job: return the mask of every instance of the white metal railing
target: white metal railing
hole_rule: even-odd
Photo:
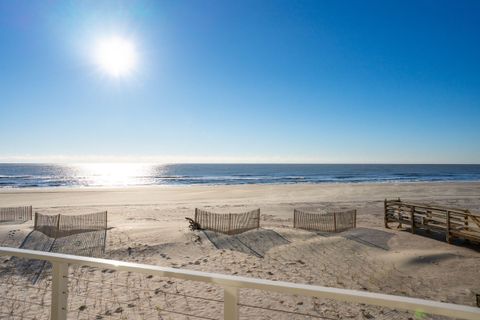
[[[224,319],[237,320],[239,315],[238,305],[239,293],[240,288],[254,289],[275,292],[331,299],[348,302],[361,303],[379,306],[445,316],[463,319],[480,320],[480,308],[468,306],[407,297],[335,288],[243,277],[180,269],[103,259],[14,248],[0,247],[0,255],[6,255],[48,261],[53,264],[52,286],[51,319],[56,320],[63,320],[67,318],[68,278],[68,271],[69,265],[87,266],[134,272],[163,277],[168,277],[194,281],[199,281],[222,286],[224,290]]]

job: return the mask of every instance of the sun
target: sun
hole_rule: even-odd
[[[138,57],[136,48],[133,42],[129,39],[118,36],[112,36],[98,40],[95,46],[94,59],[96,64],[102,71],[111,76],[116,77],[123,77],[132,73],[136,66]]]

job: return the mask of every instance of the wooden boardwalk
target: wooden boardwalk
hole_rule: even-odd
[[[385,227],[389,229],[389,223],[394,222],[399,223],[399,228],[404,224],[410,226],[413,234],[418,228],[428,231],[435,231],[445,233],[446,240],[449,244],[455,238],[469,240],[475,242],[480,243],[480,215],[472,213],[466,209],[450,208],[410,202],[405,202],[399,199],[391,200],[384,199],[384,217]]]

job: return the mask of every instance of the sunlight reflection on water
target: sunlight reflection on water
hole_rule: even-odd
[[[75,164],[72,168],[75,172],[75,174],[80,181],[82,185],[97,186],[126,186],[152,184],[152,176],[154,176],[154,171],[159,170],[154,165],[148,164],[124,163],[86,163],[84,164]]]
[[[480,165],[419,165],[351,164],[160,164],[138,163],[118,163],[44,164],[0,164],[0,188],[33,187],[86,187],[90,186],[99,187],[114,187],[160,185],[191,185],[206,184],[211,185],[254,184],[279,183],[283,184],[300,183],[373,183],[396,182],[447,181],[480,181]]]

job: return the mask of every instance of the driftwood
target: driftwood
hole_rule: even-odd
[[[201,230],[201,228],[200,224],[196,222],[192,219],[187,217],[184,218],[189,222],[189,228],[191,231],[200,230]]]

